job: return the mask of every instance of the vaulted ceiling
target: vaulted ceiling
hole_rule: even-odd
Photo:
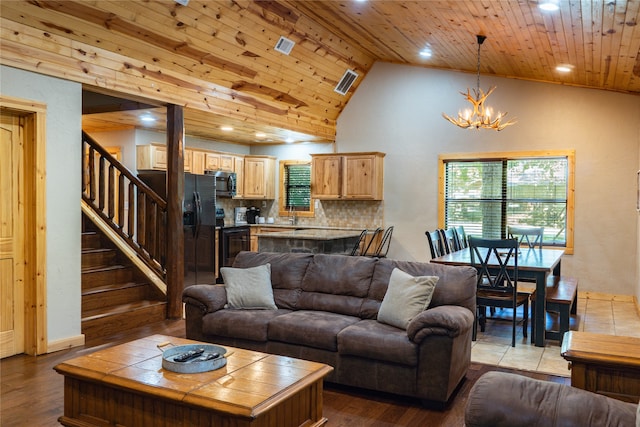
[[[382,61],[469,72],[476,72],[477,34],[488,36],[482,47],[481,73],[500,76],[609,90],[640,95],[640,0],[558,0],[559,10],[545,13],[534,0],[479,0],[415,1],[371,0],[313,1],[189,0],[185,6],[173,0],[118,1],[88,0],[3,0],[0,4],[1,47],[0,58],[2,64],[81,82],[86,89],[136,101],[87,111],[82,125],[89,130],[144,127],[138,120],[142,112],[158,117],[155,127],[164,127],[164,105],[171,103],[185,106],[185,130],[191,135],[246,144],[334,140],[336,119],[375,61]],[[333,91],[347,69],[359,74],[346,96]],[[281,36],[295,43],[288,56],[274,49]],[[564,74],[555,70],[562,63],[572,70]],[[418,55],[426,47],[432,54],[428,58]],[[234,131],[222,131],[221,126],[232,126]]]

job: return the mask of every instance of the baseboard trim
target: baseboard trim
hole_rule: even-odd
[[[81,334],[76,336],[48,342],[47,349],[47,353],[50,353],[84,345],[85,343],[85,335]]]

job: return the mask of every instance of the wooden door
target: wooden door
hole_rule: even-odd
[[[3,111],[0,115],[0,308],[0,357],[6,357],[24,352],[24,265],[25,261],[24,246],[24,184],[23,169],[20,165],[22,161],[23,151],[23,128],[20,117]]]

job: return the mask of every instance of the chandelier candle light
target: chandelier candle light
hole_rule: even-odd
[[[484,128],[499,131],[515,123],[515,121],[511,120],[503,122],[504,117],[508,114],[498,112],[497,116],[493,119],[491,117],[492,113],[490,108],[484,104],[487,97],[497,88],[493,85],[486,93],[480,89],[480,49],[482,44],[485,40],[487,36],[477,35],[478,50],[477,57],[477,86],[473,91],[475,96],[471,96],[471,89],[467,89],[466,93],[460,92],[473,106],[473,110],[467,109],[463,113],[459,111],[457,119],[455,119],[442,112],[443,117],[450,122],[462,128],[469,129],[475,128],[476,129]]]

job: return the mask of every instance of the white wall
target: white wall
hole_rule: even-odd
[[[81,211],[80,205],[81,195],[81,177],[80,173],[81,149],[81,85],[70,82],[0,65],[0,87],[2,95],[41,102],[47,104],[46,123],[46,242],[47,332],[49,342],[80,335],[81,331]]]
[[[581,290],[624,295],[640,294],[638,280],[638,221],[636,211],[636,175],[640,162],[640,97],[604,91],[509,79],[481,77],[481,85],[485,90],[495,84],[498,89],[488,98],[488,104],[517,118],[518,123],[500,132],[484,130],[462,130],[441,118],[442,111],[452,116],[468,104],[458,92],[475,86],[475,75],[385,63],[375,63],[337,121],[337,151],[382,151],[387,153],[385,160],[385,224],[395,226],[389,257],[428,261],[430,257],[424,230],[437,228],[437,157],[443,153],[576,149],[575,254],[563,257],[563,273],[579,277]]]

